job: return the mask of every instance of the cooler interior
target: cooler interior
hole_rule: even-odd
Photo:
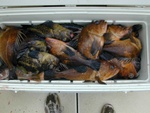
[[[149,30],[150,26],[150,16],[148,10],[127,8],[128,9],[122,8],[72,8],[29,8],[27,9],[23,8],[19,9],[15,9],[11,8],[13,9],[8,9],[0,11],[0,27],[4,28],[5,26],[10,25],[19,26],[22,24],[38,24],[43,22],[47,20],[52,20],[53,22],[60,23],[68,23],[72,22],[83,25],[89,23],[94,20],[105,20],[110,24],[120,24],[128,26],[131,26],[135,24],[142,24],[143,28],[140,32],[140,36],[139,36],[143,46],[141,56],[141,68],[138,74],[140,76],[136,79],[128,80],[123,79],[121,80],[110,80],[104,81],[108,84],[124,84],[145,83],[149,83],[149,76],[150,78],[149,71],[149,51],[150,53],[149,46],[149,38],[148,38],[150,34]],[[55,83],[66,84],[71,84],[76,83],[89,85],[92,83],[84,83],[84,81],[74,81],[72,82],[68,80],[63,81],[59,80],[55,81],[43,81],[39,84],[51,84]],[[32,83],[36,83],[35,81],[31,81],[29,82],[25,80],[24,81],[16,80],[1,80],[0,82],[3,83],[9,83],[20,84],[25,83],[29,84]],[[97,82],[91,84],[93,88],[93,84],[97,84]]]

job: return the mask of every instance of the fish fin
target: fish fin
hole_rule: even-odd
[[[32,25],[22,25],[24,24],[21,25],[23,29],[33,28],[32,27],[34,26]]]
[[[107,52],[103,52],[100,54],[100,58],[106,60],[106,61],[114,58],[114,57],[111,53]]]
[[[80,31],[83,27],[83,25],[81,25],[73,23],[63,23],[59,24],[66,28],[72,30],[73,32]]]
[[[142,28],[142,25],[140,24],[136,24],[132,26],[132,32],[134,32],[134,36],[137,37],[139,37],[139,32]]]
[[[130,38],[131,34],[132,33],[129,33],[127,34],[121,38],[119,39],[123,41],[124,40],[126,40]]]
[[[103,36],[106,41],[111,41],[112,40],[111,37],[111,33],[105,33]]]
[[[70,68],[66,67],[68,66],[62,63],[59,63],[57,67],[54,69],[57,71],[63,71],[68,69]]]
[[[66,50],[65,48],[64,53],[71,57],[75,55],[75,52],[73,51],[68,47],[66,47]]]
[[[132,30],[133,32],[137,32],[142,29],[142,25],[140,24],[136,24],[132,26]]]
[[[98,76],[95,77],[95,78],[99,84],[107,85],[106,84],[106,83],[100,80]]]
[[[96,53],[100,50],[100,44],[94,39],[93,43],[92,44],[90,52],[93,56],[97,54]]]
[[[29,55],[27,56],[38,59],[39,57],[38,58],[39,51],[35,51],[37,50],[33,51],[31,51],[27,54]]]
[[[113,43],[115,41],[105,41],[104,45],[109,45]]]
[[[44,80],[51,80],[55,78],[55,74],[56,74],[54,70],[46,70],[48,71],[44,71]]]
[[[79,67],[74,67],[75,70],[80,73],[83,73],[87,71],[87,66],[77,66]]]
[[[111,39],[111,33],[105,33],[103,36],[105,40],[105,41],[104,45],[108,45],[114,42],[115,41]]]
[[[74,37],[71,41],[67,43],[68,45],[74,48],[77,48],[78,44],[78,39],[79,35],[78,35]]]
[[[16,38],[15,44],[15,48],[19,48],[21,43],[23,42],[26,37],[26,35],[22,32],[19,30]]]
[[[49,28],[53,28],[54,23],[50,20],[48,20],[43,23],[39,25],[43,25]]]
[[[131,36],[129,37],[131,42],[136,44],[136,41],[134,36],[133,35],[129,35]]]
[[[121,62],[116,58],[114,58],[108,61],[111,65],[112,66],[114,67],[114,64],[118,69],[122,70]]]
[[[119,39],[122,40],[122,41],[130,38],[125,36]]]
[[[20,47],[15,49],[14,54],[14,56],[18,59],[23,55],[29,50],[28,48],[28,44],[27,43],[23,43],[23,45],[22,43]]]
[[[101,63],[98,61],[94,60],[90,60],[90,62],[89,66],[93,69],[97,71],[101,68],[100,67]]]

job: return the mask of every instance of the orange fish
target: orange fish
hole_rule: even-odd
[[[5,31],[1,32],[0,39],[1,44],[0,45],[0,57],[5,63],[9,68],[12,68],[13,66],[12,62],[15,48],[16,48],[18,47],[21,40],[23,40],[22,33],[20,30],[20,29],[13,27],[7,27]]]
[[[64,42],[56,39],[50,38],[46,38],[46,42],[47,44],[50,48],[50,53],[59,58],[62,63],[66,64],[77,65],[75,64],[80,65],[84,65],[88,66],[93,69],[95,70],[99,70],[100,66],[100,62],[93,60],[87,60],[82,56],[81,55],[81,54],[71,47],[69,46]]]
[[[110,44],[104,46],[103,50],[113,54],[113,55],[117,56],[130,58],[134,58],[138,56],[139,56],[140,53],[142,49],[142,45],[140,40],[133,35],[131,35],[128,39],[124,40],[117,40],[113,42]]]
[[[132,28],[121,25],[109,25],[107,29],[107,33],[105,34],[105,39],[108,40],[114,41],[115,40],[119,40],[125,36],[126,35],[130,34],[131,33],[131,29]],[[107,36],[106,35],[109,35],[109,37]]]
[[[81,32],[80,36],[78,40],[78,50],[81,54],[90,59],[98,59],[100,53],[103,47],[104,43],[104,38],[103,36],[105,32],[106,34],[107,26],[107,22],[103,21],[105,20],[99,20],[101,21],[97,21],[90,24],[84,27]]]
[[[129,60],[131,59],[127,60],[128,59],[124,60],[125,59],[121,60],[120,59],[121,67],[121,68],[118,74],[120,76],[127,79],[132,79],[137,77],[139,75],[137,74],[140,69],[140,60],[137,58],[135,59]]]
[[[112,63],[114,62],[109,62],[102,60],[101,61],[101,69],[100,67],[99,71],[96,71],[92,69],[87,67],[88,66],[81,66],[71,69],[66,70],[61,72],[58,72],[50,70],[46,72],[45,73],[44,77],[46,78],[44,79],[60,79],[64,78],[62,79],[74,80],[78,80],[93,81],[98,81],[99,83],[103,83],[103,81],[109,79],[118,74],[119,70],[119,68],[114,64]]]

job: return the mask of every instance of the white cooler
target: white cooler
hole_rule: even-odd
[[[127,80],[109,80],[105,81],[107,85],[100,84],[96,82],[94,83],[87,82],[81,81],[74,81],[72,82],[68,80],[62,81],[64,80],[43,81],[39,82],[31,81],[29,82],[25,80],[24,81],[16,80],[0,80],[0,90],[26,91],[41,91],[64,92],[90,92],[121,91],[125,92],[132,91],[145,91],[150,90],[150,54],[149,56],[150,48],[150,44],[149,46],[150,41],[149,36],[150,38],[150,7],[147,5],[150,5],[150,0],[141,0],[143,1],[137,0],[124,1],[116,0],[111,1],[109,0],[69,0],[23,0],[25,1],[17,0],[0,0],[0,27],[4,27],[6,25],[10,25],[31,24],[38,24],[43,22],[47,20],[51,20],[55,22],[62,23],[68,22],[81,23],[88,23],[94,20],[101,20],[101,19],[105,20],[109,23],[128,25],[141,24],[143,25],[143,29],[140,33],[140,38],[143,47],[141,59],[141,68],[139,72],[139,76],[137,79]]]

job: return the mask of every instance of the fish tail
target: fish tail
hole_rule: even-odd
[[[98,71],[100,68],[101,63],[95,60],[90,60],[90,62],[89,67],[90,67],[95,70]]]
[[[133,32],[137,32],[141,30],[142,29],[142,25],[140,24],[136,24],[132,26],[132,30]]]

